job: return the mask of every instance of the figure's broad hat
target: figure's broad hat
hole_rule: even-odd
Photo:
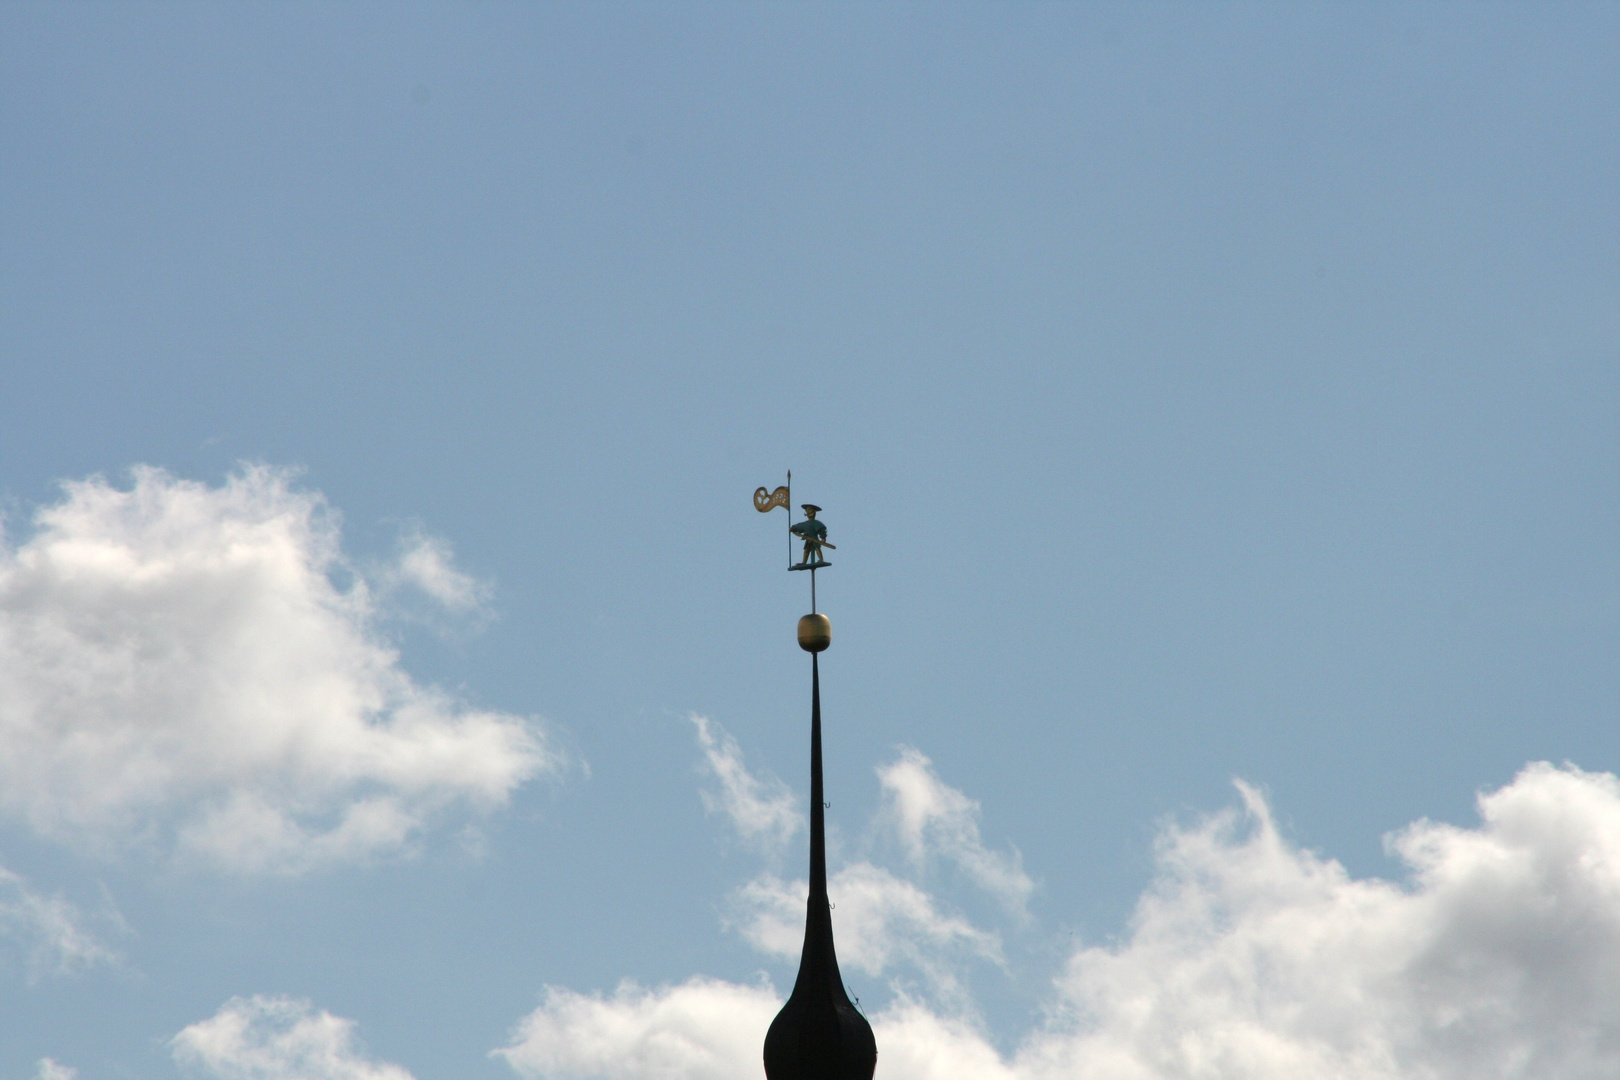
[[[820,512],[821,508],[813,504],[802,504],[801,508],[808,512]]]

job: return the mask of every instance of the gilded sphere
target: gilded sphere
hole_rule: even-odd
[[[797,631],[798,644],[807,652],[818,653],[828,648],[831,642],[831,622],[825,614],[816,613],[803,616],[798,622]]]

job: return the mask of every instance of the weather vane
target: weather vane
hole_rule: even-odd
[[[821,507],[808,503],[801,506],[806,520],[789,524],[789,571],[810,570],[811,576],[812,614],[816,611],[815,595],[816,591],[815,570],[831,565],[824,555],[823,550],[836,550],[836,545],[827,541],[827,526],[816,517],[821,511]],[[755,509],[766,514],[778,506],[788,510],[791,517],[791,470],[788,470],[786,484],[771,491],[762,486],[756,489],[753,498]],[[802,554],[799,562],[793,563],[793,542],[795,537],[803,542]]]
[[[819,655],[831,645],[830,619],[815,609],[815,571],[829,565],[822,550],[834,550],[815,504],[804,504],[805,520],[789,525],[789,571],[810,570],[812,611],[798,620],[797,643],[812,656],[811,730],[810,872],[805,934],[799,971],[793,990],[766,1034],[763,1056],[767,1080],[872,1080],[878,1053],[871,1027],[844,988],[836,957],[827,884],[825,845],[825,810],[822,759],[822,723],[819,686]],[[765,514],[778,506],[791,511],[791,471],[786,484],[770,491],[760,486],[753,495],[754,508]],[[804,542],[800,562],[792,562],[795,538]]]

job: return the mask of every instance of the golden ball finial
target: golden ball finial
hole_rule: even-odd
[[[827,649],[831,642],[831,622],[825,614],[815,613],[805,615],[799,620],[797,628],[797,639],[801,648],[812,653],[818,653]]]

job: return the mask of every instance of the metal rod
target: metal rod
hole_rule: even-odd
[[[789,547],[789,568],[793,566],[793,541],[794,537],[792,531],[791,472],[790,468],[787,472],[787,484],[788,496],[787,517],[789,524],[787,535]]]

